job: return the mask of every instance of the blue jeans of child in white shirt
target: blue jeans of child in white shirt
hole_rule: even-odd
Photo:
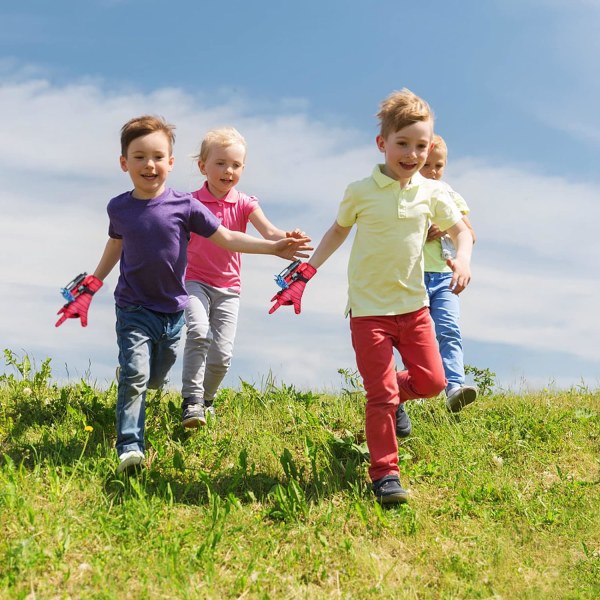
[[[184,323],[183,311],[172,313],[162,313],[153,311],[140,306],[129,306],[123,308],[116,306],[116,329],[119,352],[119,375],[116,414],[117,422],[117,435],[116,448],[119,455],[125,452],[136,450],[144,452],[145,401],[147,389],[157,389],[163,386],[167,379],[168,374],[176,359],[177,350]]]
[[[465,381],[464,359],[461,334],[459,322],[460,314],[459,297],[451,292],[449,286],[453,273],[425,272],[424,279],[430,302],[430,312],[434,325],[447,382],[446,394],[450,393],[454,388],[464,385]]]

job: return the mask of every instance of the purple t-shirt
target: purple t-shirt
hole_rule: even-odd
[[[135,199],[129,191],[114,198],[108,203],[109,233],[110,238],[122,239],[123,246],[120,262],[120,275],[115,291],[115,301],[118,306],[141,306],[158,312],[171,313],[183,310],[189,300],[184,283],[188,242],[192,232],[207,238],[215,233],[220,224],[218,219],[189,193],[181,193],[167,187],[161,196],[148,200]]]

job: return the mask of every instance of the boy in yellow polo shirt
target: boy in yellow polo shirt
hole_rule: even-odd
[[[428,156],[433,136],[433,113],[426,102],[408,90],[393,93],[383,101],[379,112],[380,132],[376,139],[377,146],[385,157],[385,162],[375,166],[371,176],[350,184],[339,207],[336,220],[326,233],[309,261],[300,265],[289,286],[275,295],[271,313],[282,305],[293,304],[297,314],[301,309],[301,297],[307,282],[314,276],[318,268],[340,247],[355,224],[357,228],[348,266],[348,299],[346,314],[350,316],[351,338],[366,393],[366,437],[370,455],[369,473],[377,500],[384,504],[406,502],[409,494],[400,486],[396,429],[396,413],[399,405],[409,399],[432,397],[440,393],[446,385],[443,367],[427,306],[428,300],[423,278],[423,249],[430,221],[447,231],[457,248],[456,256],[450,263],[453,271],[450,287],[457,295],[469,284],[472,238],[445,186],[434,180],[426,179],[418,173]],[[399,352],[406,370],[396,372],[394,348]]]

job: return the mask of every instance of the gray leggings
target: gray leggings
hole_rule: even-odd
[[[182,398],[191,398],[211,404],[219,386],[227,373],[231,362],[239,308],[239,293],[227,288],[216,288],[197,281],[187,281],[186,286],[190,299],[185,312],[187,331],[183,360],[182,379]]]

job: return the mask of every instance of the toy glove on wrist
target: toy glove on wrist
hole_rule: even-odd
[[[307,282],[316,274],[317,270],[311,265],[307,263],[301,263],[294,273],[288,288],[280,291],[270,300],[275,303],[269,311],[270,315],[283,305],[293,305],[296,314],[300,314],[301,310],[301,299]]]
[[[75,299],[64,305],[57,313],[61,316],[54,326],[59,327],[67,318],[80,318],[82,327],[87,327],[87,314],[93,295],[102,287],[103,283],[101,280],[93,275],[87,275],[74,290]]]

